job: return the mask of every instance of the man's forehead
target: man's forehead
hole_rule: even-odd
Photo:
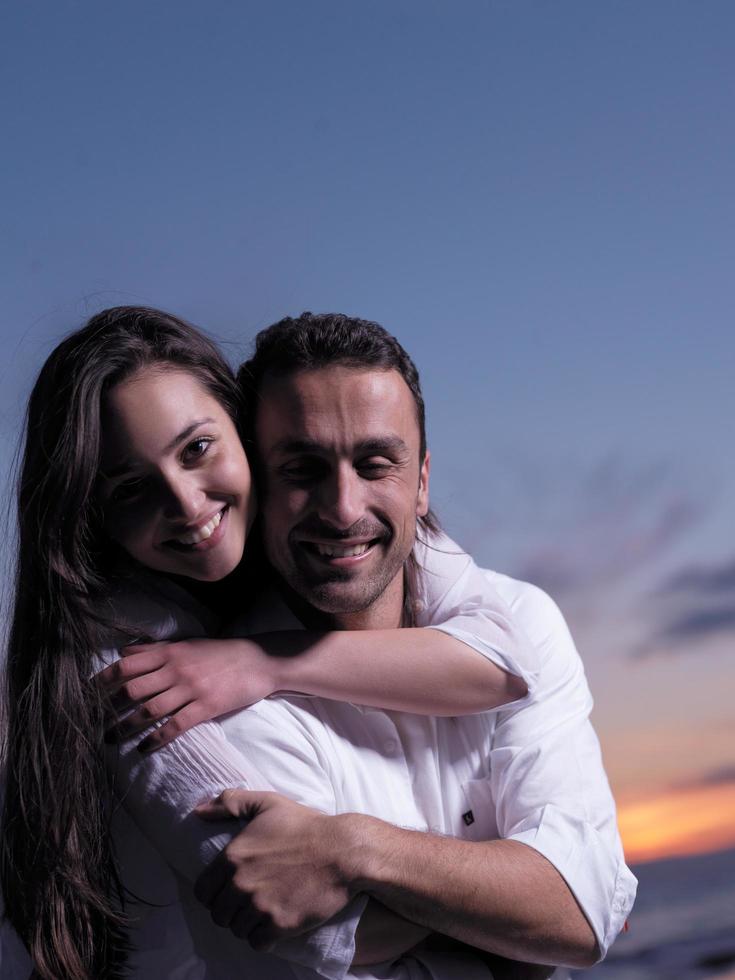
[[[355,385],[366,391],[389,388],[405,392],[412,398],[410,390],[402,376],[395,368],[338,362],[318,367],[301,368],[283,373],[264,372],[260,388],[260,399],[302,397],[307,393],[317,392],[325,388],[354,390]]]
[[[380,438],[407,441],[419,438],[414,399],[411,392],[401,375],[393,369],[366,368],[338,364],[320,368],[297,371],[283,376],[265,375],[258,400],[256,425],[259,441],[264,437],[270,443],[287,439],[318,443],[332,433],[348,436],[352,442],[365,442]]]

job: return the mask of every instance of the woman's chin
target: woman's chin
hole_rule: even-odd
[[[246,530],[244,517],[235,508],[227,508],[220,524],[208,538],[187,546],[179,542],[164,542],[150,551],[133,555],[141,564],[155,571],[182,578],[201,582],[214,583],[222,580],[231,574],[241,562],[245,546]]]

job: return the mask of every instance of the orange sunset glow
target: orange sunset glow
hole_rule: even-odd
[[[698,854],[735,846],[735,783],[729,782],[724,784],[665,791],[646,800],[619,803],[618,820],[628,862],[635,863],[669,857]]]

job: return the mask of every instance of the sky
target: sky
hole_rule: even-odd
[[[125,303],[156,305],[209,329],[236,364],[259,329],[288,313],[336,310],[377,320],[396,334],[420,366],[427,404],[433,503],[447,528],[480,563],[535,582],[551,592],[569,620],[595,695],[594,719],[617,800],[628,857],[635,861],[735,845],[735,726],[732,709],[735,626],[734,415],[735,165],[735,6],[727,0],[418,1],[414,0],[173,3],[28,0],[5,7],[0,26],[2,343],[0,366],[0,464],[7,475],[34,375],[58,339],[103,307]]]

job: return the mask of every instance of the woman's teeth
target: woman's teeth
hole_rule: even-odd
[[[363,554],[370,548],[370,542],[351,546],[328,545],[316,544],[314,546],[318,554],[323,557],[338,558],[358,556]]]
[[[185,545],[193,545],[209,538],[222,520],[223,510],[214,516],[209,522],[202,527],[194,531],[181,535],[174,539],[177,543]]]

